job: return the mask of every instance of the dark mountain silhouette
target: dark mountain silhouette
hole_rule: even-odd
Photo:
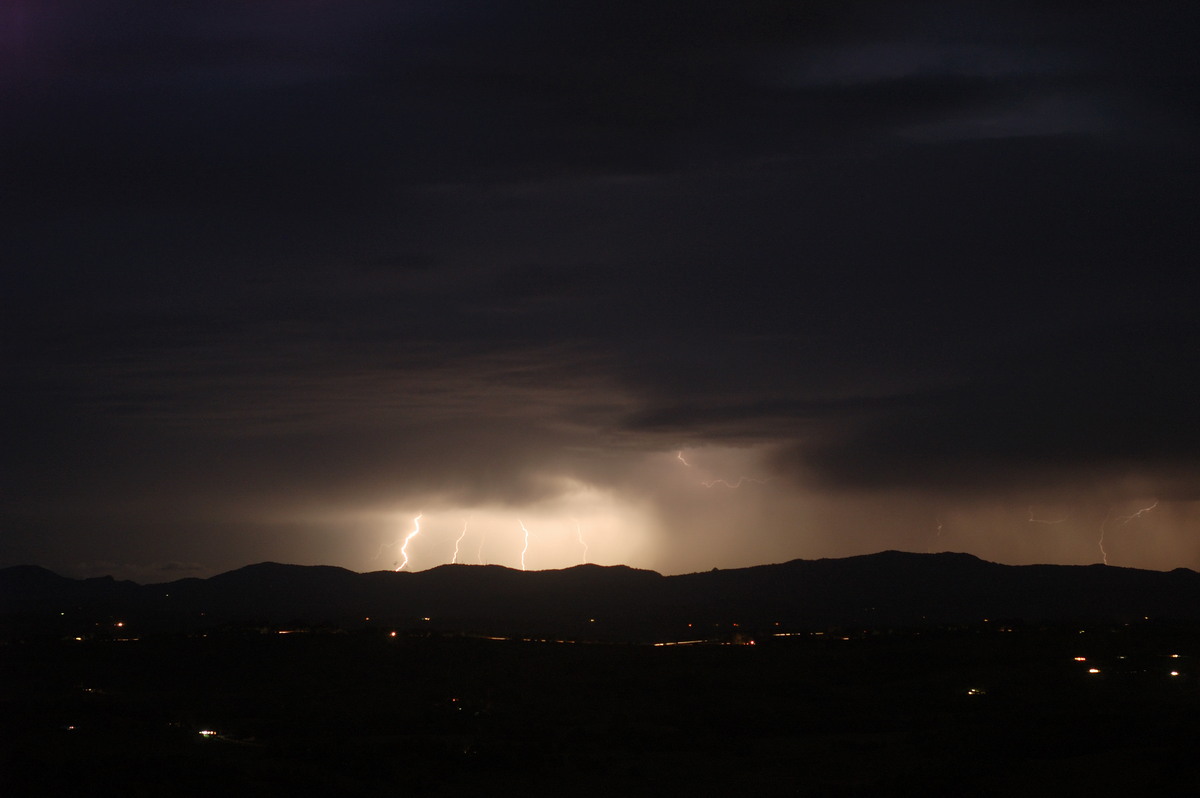
[[[108,577],[79,580],[65,578],[33,565],[0,569],[0,612],[7,634],[104,628],[118,618],[141,631],[187,630],[226,624],[270,626],[338,626],[385,625],[410,630],[642,641],[709,637],[784,628],[868,627],[899,628],[978,623],[986,619],[1033,623],[1112,622],[1144,617],[1200,620],[1200,574],[1185,569],[1163,572],[1104,566],[1004,566],[963,554],[918,554],[890,551],[867,556],[786,563],[672,576],[621,566],[584,565],[560,570],[524,572],[498,566],[445,565],[424,572],[354,572],[334,567],[260,563],[205,579],[190,578],[162,584],[141,585]]]

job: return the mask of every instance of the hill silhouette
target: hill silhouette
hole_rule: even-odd
[[[841,559],[797,560],[779,564],[670,576],[623,566],[583,565],[565,569],[523,572],[499,566],[445,565],[421,572],[355,572],[335,567],[259,563],[205,579],[189,578],[161,584],[141,585],[108,577],[75,580],[32,565],[0,569],[0,613],[8,630],[58,630],[122,618],[145,630],[183,630],[223,624],[335,626],[388,624],[403,628],[487,634],[557,635],[581,639],[645,641],[701,637],[777,627],[820,628],[833,626],[912,627],[977,623],[985,619],[1020,620],[1031,623],[1107,622],[1146,617],[1200,620],[1200,574],[1186,569],[1164,572],[1106,566],[1000,565],[965,554],[919,554],[889,551]]]

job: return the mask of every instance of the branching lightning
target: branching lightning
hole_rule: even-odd
[[[1157,508],[1159,501],[1155,499],[1152,504],[1142,508],[1133,513],[1116,518],[1122,527],[1132,521],[1139,518]],[[1101,526],[1098,541],[1098,547],[1101,553],[1103,564],[1108,565],[1107,553],[1104,547],[1105,534],[1107,524],[1111,516],[1111,506],[1107,511]]]
[[[525,558],[529,543],[529,531],[520,519],[517,520],[524,534],[524,546],[521,552],[521,570],[526,571],[526,563]]]
[[[409,559],[407,551],[407,547],[411,540],[420,534],[420,522],[423,512],[413,519],[414,529],[404,539],[399,550],[404,560],[394,569],[397,572],[401,571],[408,565]]]
[[[1139,518],[1143,515],[1152,511],[1157,507],[1159,502],[1156,498],[1152,504],[1139,510],[1132,514],[1120,517],[1121,524],[1124,525],[1135,519]]]
[[[720,485],[732,489],[738,488],[746,483],[764,484],[771,479],[760,479],[743,476],[738,478],[735,482],[731,482],[725,479],[720,479],[704,480],[699,483],[704,487],[710,489],[715,486]],[[687,467],[692,467],[692,464],[685,459],[682,450],[678,450],[676,456],[677,460]]]

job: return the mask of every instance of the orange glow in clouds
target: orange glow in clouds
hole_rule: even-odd
[[[387,514],[387,526],[413,525],[400,544],[398,571],[424,570],[446,564],[496,564],[523,570],[540,570],[566,568],[590,562],[606,565],[648,560],[656,524],[651,513],[634,503],[620,499],[611,492],[573,480],[564,480],[565,490],[554,499],[517,507],[486,506],[465,508],[450,506],[427,510],[413,519],[408,513]]]

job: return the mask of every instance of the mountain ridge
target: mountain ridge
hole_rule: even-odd
[[[482,634],[556,634],[589,639],[638,640],[665,639],[702,629],[707,633],[731,633],[732,629],[860,627],[887,628],[965,624],[1000,618],[1035,623],[1111,622],[1148,617],[1200,620],[1200,574],[1183,568],[1165,572],[1100,565],[1004,565],[959,552],[924,554],[893,550],[844,558],[823,558],[666,576],[651,570],[590,564],[540,571],[522,571],[500,566],[449,564],[418,572],[376,571],[361,573],[334,566],[308,566],[270,562],[257,563],[202,579],[194,577],[144,585],[107,578],[72,580],[35,565],[0,568],[0,613],[5,629],[62,629],[71,624],[103,625],[119,618],[143,630],[188,630],[224,624],[355,627],[365,624]]]

